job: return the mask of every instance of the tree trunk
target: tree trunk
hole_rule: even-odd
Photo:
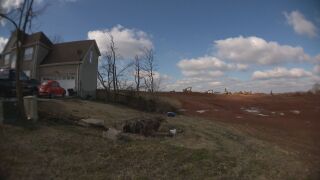
[[[21,66],[22,52],[21,46],[24,38],[24,34],[21,34],[20,30],[17,31],[16,51],[16,74],[15,72],[16,78],[16,93],[17,101],[18,115],[19,119],[21,122],[25,122],[27,119],[24,106],[23,93],[23,92],[20,80]]]

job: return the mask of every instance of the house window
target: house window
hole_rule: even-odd
[[[27,75],[25,76],[28,76],[30,79],[31,71],[30,70],[27,70],[23,72]]]
[[[11,67],[13,70],[16,66],[16,55],[17,54],[13,53],[11,55]]]
[[[10,54],[6,54],[4,59],[4,63],[5,65],[9,65],[10,63]]]
[[[28,47],[30,48],[26,48],[24,54],[24,60],[32,60],[33,54],[33,47]]]

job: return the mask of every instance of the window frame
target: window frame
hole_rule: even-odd
[[[8,53],[4,55],[4,65],[11,65],[11,58],[9,57],[11,57],[10,53]]]
[[[10,67],[13,69],[17,68],[16,67],[17,57],[15,52],[14,52],[10,54]]]
[[[32,77],[31,76],[31,70],[25,70],[23,71],[28,78]]]
[[[33,59],[34,49],[34,47],[30,46],[32,47],[28,47],[24,49],[24,53],[23,60],[25,61],[29,61]],[[26,52],[30,52],[27,50],[31,50],[31,53],[30,54],[26,54]]]

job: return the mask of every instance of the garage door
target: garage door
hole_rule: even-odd
[[[70,89],[74,89],[75,91],[75,80],[73,79],[69,79],[71,80],[57,80],[55,81],[59,82],[60,86],[64,88],[67,92],[67,95],[69,95],[67,90]]]

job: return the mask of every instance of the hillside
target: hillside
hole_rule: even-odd
[[[183,130],[176,137],[151,137],[129,138],[115,141],[103,138],[101,130],[73,125],[57,119],[53,121],[42,117],[36,127],[31,130],[20,127],[7,125],[1,126],[0,147],[0,171],[3,178],[14,179],[43,179],[43,177],[51,177],[55,179],[104,179],[109,178],[168,179],[202,179],[206,178],[233,179],[304,179],[317,178],[316,171],[300,160],[292,153],[280,147],[251,136],[223,123],[208,120],[201,118],[180,115],[173,118],[167,118],[162,127],[173,127]],[[120,123],[133,116],[139,117],[144,116],[153,116],[153,114],[147,114],[120,106],[110,105],[87,101],[75,100],[49,100],[39,102],[41,111],[49,111],[62,119],[68,117],[73,119],[94,117],[103,119],[108,127]]]

